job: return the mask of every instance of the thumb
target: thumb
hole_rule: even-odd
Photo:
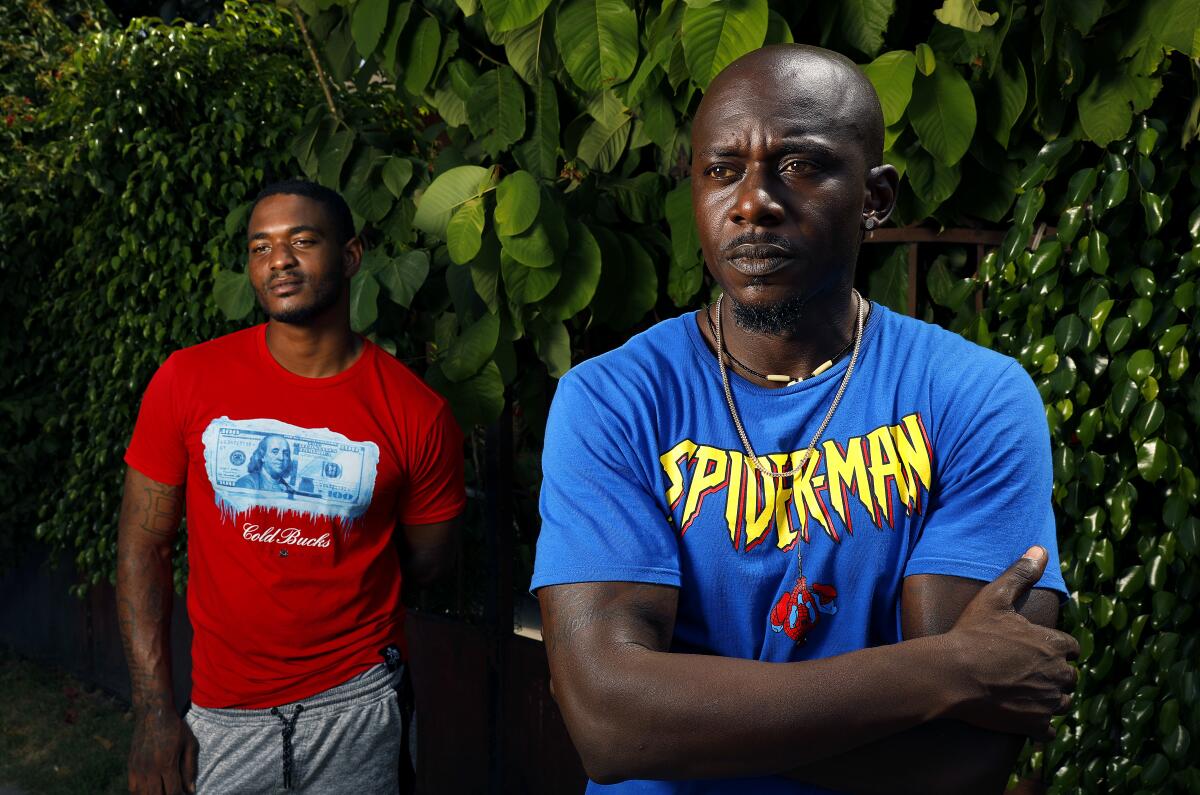
[[[1020,558],[990,584],[989,588],[996,606],[1006,609],[1012,608],[1017,601],[1025,595],[1041,577],[1047,564],[1048,558],[1046,550],[1040,546],[1033,546]]]

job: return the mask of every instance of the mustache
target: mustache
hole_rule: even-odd
[[[726,243],[721,249],[721,253],[725,255],[731,255],[739,248],[745,248],[760,247],[767,250],[760,253],[754,251],[753,256],[778,256],[781,250],[785,255],[794,253],[792,242],[788,238],[768,232],[746,232],[735,237]]]

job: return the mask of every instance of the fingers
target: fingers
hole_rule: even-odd
[[[1038,546],[1034,546],[997,578],[985,587],[984,591],[989,592],[997,605],[1010,610],[1016,601],[1027,594],[1033,586],[1040,578],[1046,567],[1048,556],[1044,548]]]
[[[198,747],[198,742],[190,730],[187,730],[185,725],[185,743],[181,763],[182,786],[187,793],[194,793],[197,773]]]

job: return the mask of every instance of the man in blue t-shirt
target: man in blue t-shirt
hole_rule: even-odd
[[[1053,628],[1064,587],[1056,556],[1048,434],[1038,393],[1017,362],[867,301],[852,288],[861,234],[887,219],[896,201],[897,171],[883,163],[880,102],[854,64],[825,50],[788,44],[761,49],[734,62],[710,85],[693,123],[693,203],[705,261],[724,296],[705,310],[660,323],[617,350],[580,364],[562,380],[552,406],[543,459],[542,527],[532,587],[539,597],[556,696],[597,793],[1001,792],[1024,736],[1052,737],[1051,716],[1066,709],[1075,680],[1076,641]]]

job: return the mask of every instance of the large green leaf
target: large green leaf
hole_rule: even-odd
[[[704,89],[720,71],[737,58],[761,46],[765,38],[768,25],[768,11],[767,0],[725,0],[705,7],[690,6],[684,11],[682,23],[682,40],[685,62],[693,81]]]
[[[461,333],[449,347],[439,362],[443,374],[451,381],[460,382],[477,373],[490,358],[496,347],[500,328],[500,318],[494,314],[486,314]]]
[[[477,425],[488,425],[498,419],[504,408],[504,385],[498,366],[493,362],[488,362],[477,374],[461,382],[450,381],[439,367],[430,368],[425,377],[430,386],[447,398],[456,419],[462,428],[468,432]]]
[[[378,317],[378,299],[380,287],[374,276],[361,269],[351,280],[350,305],[350,314],[351,326],[354,331],[361,333],[370,327]]]
[[[933,12],[938,21],[946,25],[977,33],[984,27],[994,25],[999,19],[999,13],[987,13],[979,10],[977,0],[945,0],[941,7]]]
[[[400,63],[399,56],[399,44],[411,12],[412,2],[401,2],[392,8],[386,34],[384,38],[380,55],[380,63],[385,72],[394,78]]]
[[[341,186],[340,178],[343,167],[353,146],[355,136],[352,130],[342,130],[332,135],[319,156],[318,177],[320,183],[335,190],[340,190]]]
[[[482,0],[483,9],[494,29],[500,32],[510,31],[528,25],[543,14],[551,0]]]
[[[519,305],[529,304],[539,301],[549,295],[561,278],[561,267],[557,262],[543,268],[531,268],[522,264],[503,250],[500,255],[501,273],[505,288],[510,300]]]
[[[497,202],[494,214],[498,233],[504,235],[517,235],[527,230],[537,217],[541,200],[540,190],[536,181],[528,171],[516,171],[503,179],[497,186],[496,194]]]
[[[425,232],[443,238],[453,210],[464,203],[482,195],[490,185],[490,170],[478,166],[466,165],[453,168],[440,175],[425,191],[418,202],[416,214],[413,219],[413,225]]]
[[[375,273],[375,277],[387,289],[390,299],[397,304],[409,308],[418,289],[424,284],[429,272],[429,256],[424,250],[412,250],[390,260]]]
[[[546,366],[549,373],[553,378],[561,378],[571,368],[571,343],[568,331],[564,324],[558,321],[549,321],[539,318],[531,327],[535,351]]]
[[[973,95],[967,82],[952,65],[939,60],[936,68],[931,76],[917,76],[914,83],[913,94],[908,110],[911,123],[925,149],[945,166],[955,165],[967,151],[976,126],[976,111]]]
[[[895,0],[843,0],[838,5],[839,12],[838,21],[842,36],[853,46],[868,56],[873,56],[882,48],[884,32],[895,9]]]
[[[868,292],[870,299],[890,308],[899,314],[907,314],[909,310],[908,303],[909,273],[907,244],[895,247],[880,266],[872,271],[868,278]]]
[[[638,52],[638,28],[636,14],[621,0],[569,0],[557,12],[555,31],[556,42],[568,74],[578,87],[588,94],[619,83],[631,75],[636,64]]]
[[[916,70],[916,62],[913,53],[906,51],[892,51],[881,55],[871,63],[861,68],[876,89],[882,107],[885,126],[890,126],[902,119],[912,96],[913,82]]]
[[[436,70],[441,42],[441,33],[437,20],[429,15],[421,19],[409,43],[405,61],[404,86],[411,94],[418,95],[422,94]]]
[[[595,238],[584,224],[573,219],[568,219],[570,242],[566,253],[562,260],[562,274],[550,294],[540,302],[539,308],[545,316],[558,320],[568,320],[586,308],[592,300],[599,282],[601,271],[601,252]]]
[[[455,210],[447,224],[446,235],[448,253],[453,261],[458,264],[466,264],[473,260],[480,248],[482,240],[482,234],[485,224],[485,213],[483,196],[468,201]]]
[[[406,158],[393,156],[387,158],[381,169],[381,177],[385,186],[396,198],[400,197],[404,188],[411,179],[413,168],[412,162]]]
[[[925,202],[930,212],[952,195],[958,186],[961,174],[958,166],[946,166],[919,149],[908,153],[906,174],[915,193]]]
[[[255,304],[255,296],[247,274],[243,271],[219,270],[215,275],[213,287],[213,298],[219,310],[230,320],[240,320],[249,314]]]
[[[351,28],[352,36],[360,55],[366,58],[372,55],[387,27],[389,0],[359,0],[352,8]]]
[[[558,106],[555,85],[548,77],[542,77],[534,86],[534,129],[528,140],[519,145],[516,150],[517,160],[523,167],[541,179],[553,179],[558,173],[559,127]]]
[[[662,218],[665,195],[665,178],[657,172],[644,172],[631,179],[623,179],[614,181],[611,186],[611,190],[621,211],[633,221],[639,223],[652,223]]]
[[[505,42],[504,46],[508,63],[525,82],[532,86],[536,86],[544,71],[551,66],[554,56],[553,42],[547,15],[542,15],[528,25],[512,33]]]
[[[593,170],[604,171],[611,171],[623,153],[628,142],[632,128],[632,118],[623,114],[608,120],[595,120],[588,126],[580,140],[577,152],[578,157]]]
[[[597,227],[593,230],[602,253],[602,274],[592,306],[593,312],[597,319],[616,330],[624,330],[641,320],[657,301],[658,292],[657,277],[653,262],[643,247],[632,237]]]
[[[494,157],[521,138],[525,130],[525,96],[521,85],[512,69],[503,65],[480,76],[467,102],[467,112],[471,132],[479,139],[484,150]]]
[[[666,214],[671,234],[672,255],[668,275],[668,294],[675,305],[681,307],[689,303],[701,286],[703,274],[703,262],[700,256],[700,243],[691,201],[691,178],[684,180],[666,196]]]
[[[1078,98],[1079,121],[1085,133],[1090,140],[1102,146],[1126,135],[1130,128],[1134,113],[1146,109],[1161,88],[1161,79],[1106,71],[1096,75]]]
[[[1013,127],[1025,108],[1028,97],[1028,82],[1025,70],[1020,58],[1006,57],[998,66],[993,76],[990,93],[991,98],[986,115],[987,130],[1002,147],[1007,147]]]

